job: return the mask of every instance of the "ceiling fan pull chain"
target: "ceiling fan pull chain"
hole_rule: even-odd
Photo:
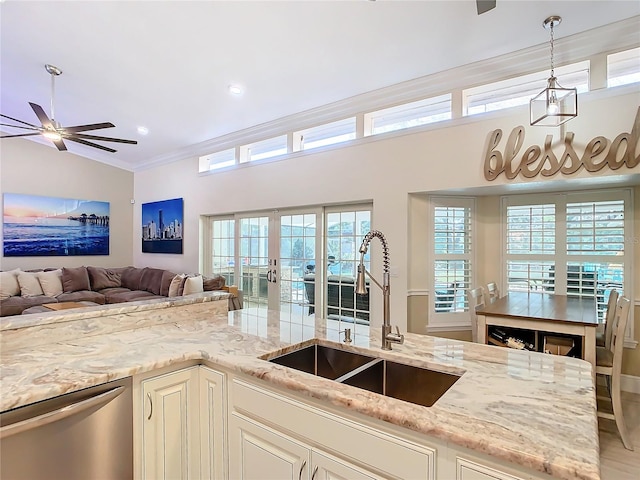
[[[55,75],[51,75],[51,102],[50,106],[51,116],[52,123],[56,124],[55,117],[55,110],[54,106],[55,94]]]

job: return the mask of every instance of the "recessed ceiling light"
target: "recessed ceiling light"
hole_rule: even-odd
[[[137,132],[141,135],[147,135],[149,132],[148,128],[143,126],[139,126],[138,128],[137,126]]]
[[[230,84],[228,88],[229,92],[233,95],[239,96],[240,95],[243,93],[243,89],[242,86],[235,84]]]

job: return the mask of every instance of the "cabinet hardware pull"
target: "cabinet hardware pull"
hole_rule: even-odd
[[[299,480],[303,479],[302,478],[302,473],[306,465],[306,461],[305,459],[301,465],[299,473]]]
[[[315,466],[317,467],[315,467],[311,477],[311,480],[314,480],[316,475],[318,471],[318,465]]]
[[[153,411],[153,407],[152,398],[149,392],[147,392],[147,397],[149,401],[150,405],[150,412],[147,418],[149,420],[151,419]]]

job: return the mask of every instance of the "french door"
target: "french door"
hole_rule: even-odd
[[[304,315],[317,314],[327,318],[369,324],[369,298],[355,295],[355,278],[359,254],[358,250],[364,236],[371,227],[371,205],[349,205],[338,207],[316,207],[264,212],[248,212],[226,217],[212,217],[210,224],[210,241],[206,247],[205,255],[211,261],[203,267],[204,274],[219,274],[225,276],[227,283],[237,285],[244,293],[244,309],[267,309]],[[369,253],[364,262],[369,269]]]
[[[315,270],[316,258],[321,258],[321,233],[322,209],[316,208],[303,210],[247,213],[213,219],[211,223],[211,264],[204,267],[206,273],[224,275],[228,284],[236,284],[244,293],[244,308],[269,309],[300,313],[314,313],[315,283],[305,289],[304,275]]]

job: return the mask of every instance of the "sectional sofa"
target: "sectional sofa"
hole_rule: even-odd
[[[114,268],[87,266],[72,268],[53,268],[24,271],[18,269],[0,273],[0,317],[20,314],[25,310],[35,306],[59,302],[92,302],[98,304],[110,304],[177,296],[212,290],[221,290],[225,285],[225,278],[221,276],[207,278],[197,275],[177,274],[167,270],[146,267],[140,268],[130,266]]]

